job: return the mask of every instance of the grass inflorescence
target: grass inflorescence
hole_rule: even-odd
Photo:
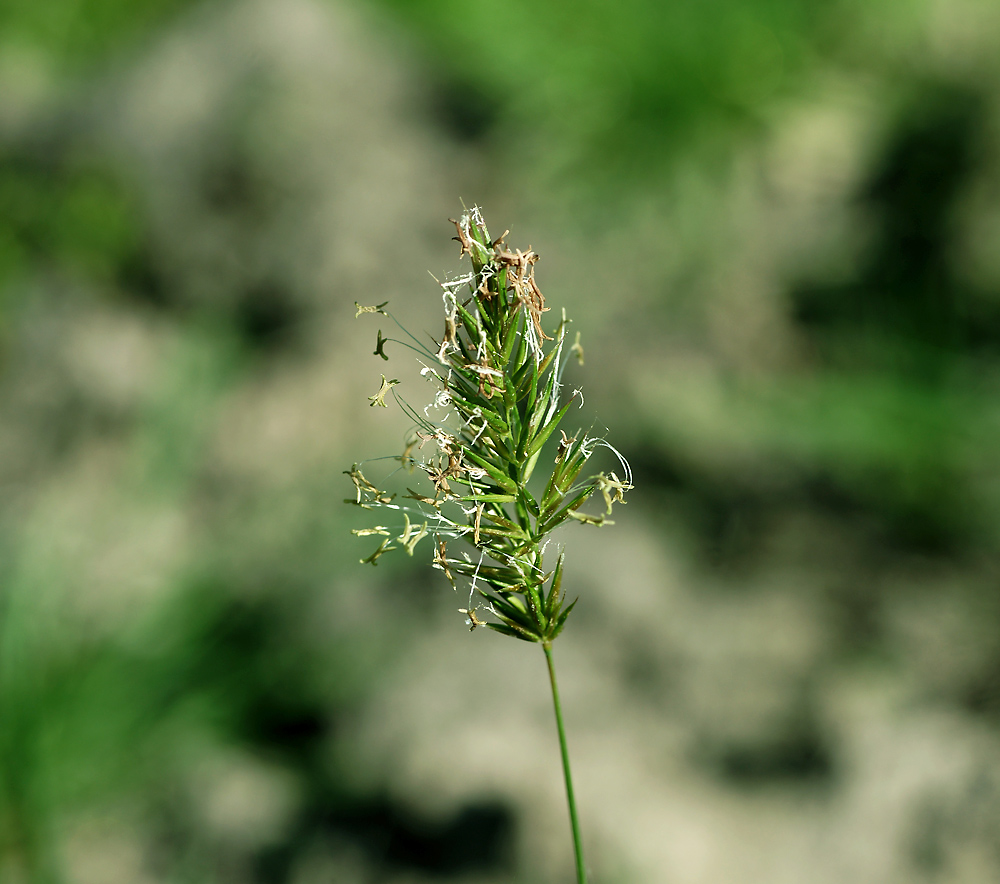
[[[537,253],[507,248],[504,235],[492,240],[477,207],[454,221],[462,254],[472,262],[470,272],[443,283],[444,333],[429,346],[408,334],[404,343],[426,359],[421,374],[435,386],[433,402],[419,411],[396,393],[397,380],[382,375],[379,390],[370,398],[372,406],[385,406],[389,392],[416,423],[400,462],[425,473],[431,487],[424,494],[410,489],[399,499],[370,482],[357,464],[349,472],[357,492],[350,502],[365,508],[391,510],[402,525],[358,529],[355,534],[380,536],[379,546],[362,561],[376,565],[381,554],[400,547],[412,555],[417,542],[425,536],[433,541],[432,564],[456,586],[459,577],[469,581],[470,597],[466,621],[473,630],[480,625],[531,642],[551,642],[562,629],[575,602],[567,603],[562,588],[563,553],[549,572],[542,561],[553,530],[570,519],[594,526],[609,525],[613,507],[632,486],[628,463],[604,438],[578,430],[571,436],[560,426],[573,406],[584,402],[580,389],[565,395],[562,379],[567,360],[584,356],[578,338],[569,346],[566,313],[550,335],[545,329],[546,302],[533,276]],[[623,471],[581,475],[594,452],[602,446],[616,453]],[[528,490],[547,450],[545,486]],[[582,506],[597,493],[605,505],[597,512],[583,512]],[[385,303],[358,309],[358,313],[390,316]],[[374,354],[388,360],[382,329],[378,329]],[[545,447],[559,429],[556,445]]]
[[[379,389],[369,398],[371,406],[387,407],[386,398],[390,393],[416,424],[398,461],[401,469],[425,473],[426,493],[407,487],[404,495],[391,494],[369,480],[357,463],[348,472],[356,492],[347,502],[369,510],[389,510],[393,524],[354,529],[355,535],[375,537],[379,545],[360,562],[376,565],[383,554],[400,548],[410,555],[425,537],[432,546],[431,563],[457,588],[460,580],[468,583],[469,603],[460,610],[472,631],[481,625],[514,638],[543,644],[550,678],[574,842],[578,882],[585,882],[582,848],[551,647],[577,601],[568,602],[563,587],[564,552],[560,550],[550,571],[544,561],[552,531],[569,520],[593,526],[610,525],[613,507],[633,485],[628,461],[603,437],[578,429],[570,436],[561,425],[574,406],[584,404],[579,388],[564,396],[563,373],[569,358],[584,360],[578,334],[570,346],[565,310],[558,325],[546,332],[545,314],[550,312],[533,274],[538,254],[507,247],[504,235],[492,240],[477,207],[454,220],[462,257],[468,256],[471,267],[465,274],[441,284],[444,313],[443,336],[426,344],[404,330],[405,340],[386,338],[378,328],[374,355],[388,361],[386,343],[402,344],[420,354],[423,377],[435,386],[432,402],[418,410],[396,391],[399,381],[382,375]],[[616,456],[623,472],[583,474],[593,454],[603,446]],[[384,304],[357,307],[356,317],[368,314],[393,318]],[[604,504],[597,512],[581,509],[596,494]]]

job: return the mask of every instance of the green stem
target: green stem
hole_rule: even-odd
[[[569,755],[561,711],[561,707],[550,643],[544,641],[543,648],[545,653],[551,684],[554,708],[558,732],[574,846],[575,858],[578,884],[586,884],[586,877],[581,839],[571,774]]]

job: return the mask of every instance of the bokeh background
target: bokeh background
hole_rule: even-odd
[[[582,423],[603,429],[632,462],[637,486],[611,529],[566,528],[567,581],[581,601],[556,648],[592,880],[684,884],[984,883],[1000,880],[1000,6],[992,0],[744,0],[573,2],[402,0],[6,0],[0,11],[0,877],[11,884],[570,882],[570,842],[543,659],[536,648],[463,626],[459,599],[418,554],[362,567],[346,470],[355,460],[399,452],[408,423],[400,411],[367,408],[385,364],[371,354],[380,317],[354,318],[353,302],[386,301],[414,333],[441,333],[439,279],[460,269],[448,217],[478,202],[494,232],[539,251],[538,278],[551,306],[567,308],[587,352],[572,378],[587,394]],[[412,402],[426,395],[408,352],[389,344],[390,369]]]

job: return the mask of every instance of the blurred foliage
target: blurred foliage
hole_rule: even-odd
[[[26,277],[42,268],[47,272],[60,272],[108,283],[128,266],[127,258],[134,253],[142,226],[134,195],[108,159],[87,150],[83,144],[68,142],[65,122],[54,129],[0,145],[0,331],[4,324],[5,303]],[[4,73],[15,89],[23,78],[43,80],[47,89],[61,96],[64,89],[70,94],[90,77],[104,75],[110,62],[135,49],[180,11],[192,5],[192,0],[82,0],[55,0],[43,3],[11,0],[0,5],[0,57],[5,58]]]
[[[900,40],[917,13],[910,2],[886,2],[866,11],[849,2],[818,4],[802,0],[716,0],[695,4],[629,0],[611,5],[598,2],[521,2],[465,4],[451,0],[377,0],[419,33],[424,59],[440,83],[437,107],[443,121],[457,136],[479,141],[504,132],[496,141],[523,166],[539,166],[560,185],[561,194],[590,220],[596,210],[604,219],[630,207],[629,193],[671,177],[680,160],[725,166],[737,139],[764,131],[773,102],[809,92],[819,67],[851,59],[865,40],[865,26],[879,22],[882,52],[865,60],[870,65],[892,64],[893,36]]]
[[[820,481],[850,509],[869,513],[880,525],[879,538],[890,537],[915,550],[962,553],[1000,549],[996,528],[995,447],[998,427],[995,403],[1000,359],[1000,289],[970,284],[963,266],[955,221],[970,184],[996,163],[981,134],[989,116],[975,90],[934,84],[919,92],[904,112],[866,181],[850,197],[872,231],[865,252],[853,267],[838,269],[837,279],[813,283],[787,277],[789,320],[808,359],[756,380],[731,376],[718,388],[699,391],[720,401],[708,424],[690,393],[660,389],[650,400],[651,433],[667,440],[668,450],[687,467],[714,473],[729,439],[731,467],[754,483],[744,468],[751,453],[763,459],[762,476],[797,477],[804,489]],[[657,416],[651,411],[672,401],[678,403]]]
[[[420,31],[428,55],[450,80],[442,107],[459,131],[470,136],[487,135],[490,125],[507,126],[529,138],[554,139],[561,143],[551,153],[570,159],[566,174],[602,176],[605,184],[619,191],[624,183],[639,184],[687,149],[706,131],[722,126],[754,126],[764,101],[790,89],[821,48],[837,9],[797,0],[769,0],[751,5],[721,0],[693,5],[630,0],[612,5],[595,2],[499,3],[468,4],[414,0],[385,0],[386,4]]]
[[[43,4],[28,0],[7,0],[0,8],[0,33],[5,51],[20,50],[41,56],[57,77],[71,77],[97,71],[116,52],[134,49],[137,42],[149,37],[155,28],[169,22],[171,16],[192,4],[192,0],[149,0],[143,3],[132,0],[52,0]]]
[[[142,219],[133,203],[134,198],[113,171],[96,163],[74,162],[64,157],[50,156],[36,145],[12,149],[0,156],[0,289],[7,301],[30,286],[31,277],[41,272],[90,281],[107,286],[115,285],[137,249]],[[14,305],[0,301],[0,324]]]

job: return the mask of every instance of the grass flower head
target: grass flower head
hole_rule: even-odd
[[[348,502],[369,509],[390,509],[405,521],[398,536],[381,526],[353,533],[381,535],[379,548],[361,561],[375,565],[382,553],[402,547],[412,556],[417,542],[427,535],[433,540],[432,564],[457,588],[460,578],[468,584],[470,603],[462,610],[472,628],[482,625],[525,641],[550,643],[562,629],[575,602],[567,604],[562,589],[563,553],[549,571],[543,561],[552,531],[569,519],[593,526],[611,524],[612,509],[632,486],[628,462],[602,437],[561,429],[556,444],[546,446],[575,404],[582,406],[582,393],[575,389],[567,395],[561,379],[567,362],[573,356],[583,362],[579,336],[567,346],[568,324],[564,310],[556,327],[545,330],[549,309],[535,279],[536,252],[508,248],[504,235],[492,240],[478,207],[454,221],[461,254],[471,265],[467,272],[441,284],[444,319],[443,335],[429,347],[408,333],[400,343],[418,352],[424,361],[421,373],[434,387],[432,401],[419,411],[400,396],[385,375],[370,404],[384,406],[389,392],[416,423],[401,461],[404,467],[422,470],[430,487],[424,494],[412,490],[399,502],[365,478],[357,465],[349,472],[357,494]],[[591,456],[602,446],[617,455],[622,473],[583,475]],[[357,305],[357,317],[367,314],[390,316],[385,303],[370,307]],[[604,507],[595,513],[581,509],[596,492],[603,497]],[[375,354],[386,360],[385,344],[394,342],[378,329]],[[531,481],[544,467],[545,485]]]
[[[401,469],[424,472],[426,492],[408,490],[398,500],[365,477],[358,463],[348,470],[356,495],[345,502],[367,509],[386,509],[403,519],[402,527],[377,526],[353,530],[354,535],[377,538],[379,546],[361,562],[376,565],[383,554],[401,548],[412,556],[419,540],[431,537],[432,565],[457,589],[460,580],[468,584],[469,602],[460,611],[471,631],[481,626],[543,646],[549,672],[572,830],[578,884],[587,880],[551,646],[576,602],[567,603],[562,587],[564,553],[560,551],[550,572],[544,560],[552,532],[567,520],[598,527],[609,524],[614,507],[633,486],[628,461],[605,439],[577,429],[572,436],[560,426],[573,406],[584,404],[580,389],[564,396],[563,371],[572,355],[584,362],[578,333],[567,347],[568,321],[563,310],[558,325],[546,331],[547,305],[535,279],[536,252],[507,248],[504,235],[492,240],[477,207],[454,222],[462,258],[467,256],[472,268],[457,278],[441,283],[444,320],[443,335],[428,346],[403,329],[406,340],[386,339],[378,328],[374,355],[388,361],[386,343],[402,344],[420,354],[423,378],[434,386],[432,401],[418,411],[395,391],[399,381],[382,376],[379,390],[369,398],[372,406],[387,406],[386,397],[390,393],[416,424],[398,461]],[[622,472],[583,474],[596,449],[604,447],[617,457]],[[357,307],[356,318],[368,313],[393,318],[384,304]],[[593,513],[582,506],[599,492],[604,508]]]

